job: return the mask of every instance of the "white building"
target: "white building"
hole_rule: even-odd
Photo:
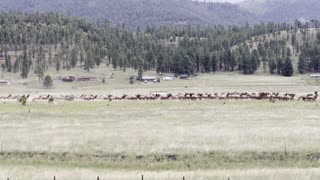
[[[7,80],[0,80],[0,86],[10,86],[11,84],[11,82]]]
[[[313,79],[320,79],[320,74],[314,74],[310,75],[310,78]]]
[[[156,82],[156,77],[150,76],[145,76],[147,77],[142,77],[142,81],[146,83],[151,82]]]
[[[162,76],[162,80],[167,81],[172,81],[173,79],[173,77],[167,76],[163,77]]]

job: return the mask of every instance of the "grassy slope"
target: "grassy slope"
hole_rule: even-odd
[[[308,75],[297,75],[293,77],[287,78],[275,75],[273,76],[268,73],[263,73],[261,69],[257,74],[252,76],[242,75],[238,73],[199,74],[199,76],[186,81],[177,79],[173,81],[163,81],[159,84],[143,84],[137,83],[133,85],[129,85],[129,77],[138,73],[130,69],[126,72],[119,71],[115,71],[102,65],[100,68],[92,70],[89,74],[80,68],[70,71],[62,71],[57,73],[52,69],[48,72],[55,80],[53,89],[43,89],[42,84],[35,75],[31,74],[27,80],[21,79],[19,74],[4,73],[4,78],[13,81],[12,85],[8,87],[0,87],[0,95],[17,94],[24,94],[28,93],[33,94],[45,94],[49,93],[62,94],[80,94],[84,93],[95,94],[113,94],[117,95],[142,93],[143,94],[148,94],[152,91],[167,91],[173,93],[196,92],[231,92],[235,91],[248,92],[257,92],[261,91],[278,92],[291,92],[301,94],[311,93],[317,90],[317,83],[313,81],[310,81]],[[78,83],[80,82],[70,83],[64,83],[58,80],[58,76],[65,76],[65,75],[88,76],[94,76],[100,78],[104,75],[106,76],[106,84],[102,84],[100,79],[96,81],[92,82]],[[157,75],[153,72],[145,72],[145,76],[152,75]],[[110,78],[110,73],[114,73],[114,79]]]
[[[318,157],[320,137],[319,108],[315,103],[287,102],[272,104],[266,101],[233,101],[225,103],[220,101],[186,102],[173,101],[165,102],[156,101],[154,102],[91,102],[87,103],[75,102],[64,103],[58,102],[54,106],[43,103],[32,103],[23,107],[14,102],[0,105],[0,137],[1,147],[0,160],[0,178],[7,176],[22,179],[26,177],[30,179],[49,178],[55,175],[62,178],[77,179],[87,179],[99,175],[103,178],[122,179],[137,178],[143,172],[148,179],[177,179],[184,175],[190,179],[225,179],[227,175],[235,179],[284,179],[282,177],[314,180],[319,178],[319,164]],[[147,94],[151,91],[164,90],[175,93],[188,91],[203,92],[248,91],[252,92],[267,91],[294,92],[300,94],[310,93],[319,88],[305,76],[297,76],[290,78],[266,75],[244,76],[236,73],[206,74],[187,80],[177,80],[155,84],[141,84],[129,85],[128,76],[136,73],[130,70],[125,73],[104,68],[87,73],[80,69],[71,73],[78,75],[94,75],[115,73],[115,79],[108,79],[106,84],[95,82],[84,84],[80,83],[66,84],[58,81],[54,81],[54,89],[47,90],[42,88],[36,77],[32,76],[27,81],[16,77],[16,82],[10,87],[1,87],[1,94],[16,93],[30,93],[34,95],[49,93],[68,94],[96,93],[101,94],[130,94],[143,93]],[[177,160],[168,159],[167,154],[177,154]],[[62,71],[61,76],[70,72]],[[59,76],[51,71],[51,76]],[[22,83],[29,83],[25,87]],[[288,154],[284,152],[285,146]]]
[[[62,177],[70,176],[76,179],[99,175],[121,179],[138,177],[139,173],[146,172],[148,178],[172,179],[185,175],[190,178],[199,176],[205,179],[232,177],[249,179],[258,176],[262,179],[280,179],[284,177],[292,178],[308,176],[310,180],[319,177],[319,171],[309,168],[319,168],[319,157],[320,127],[318,121],[320,115],[318,106],[314,103],[288,102],[272,104],[266,101],[259,102],[251,101],[233,101],[229,102],[217,101],[189,102],[156,102],[123,102],[59,103],[55,105],[39,104],[33,104],[23,107],[15,103],[4,104],[0,105],[0,127],[1,147],[0,160],[1,167],[0,175],[18,177],[15,173],[19,171],[20,177],[28,177],[35,180],[38,176],[51,177],[55,175]],[[177,159],[168,158],[168,154],[174,154]],[[268,168],[281,168],[276,170]]]
[[[292,45],[292,35],[296,32],[291,31],[287,32],[286,31],[282,31],[279,36],[278,32],[274,37],[272,34],[267,34],[262,36],[252,37],[251,40],[253,49],[257,49],[259,42],[264,42],[264,38],[266,41],[277,40],[285,40],[286,42],[286,47],[291,49],[291,57],[294,69],[294,73],[295,75],[299,74],[298,69],[298,64],[300,52],[298,53],[295,52],[296,50],[296,48],[294,52],[294,47]],[[309,28],[307,32],[308,36],[307,37],[312,39],[309,40],[314,41],[316,38],[316,34],[319,33],[319,29]],[[299,29],[296,34],[296,40],[298,43],[300,47],[302,47],[304,43],[303,40],[303,35],[301,31]],[[259,71],[258,69],[258,73],[264,72],[261,64]],[[267,72],[269,72],[268,66],[267,68]],[[289,33],[289,37],[288,39],[288,35]],[[246,42],[249,44],[251,43]]]
[[[35,179],[55,175],[77,179],[87,179],[101,174],[108,178],[117,179],[137,178],[143,170],[149,179],[175,179],[184,175],[195,180],[199,176],[204,179],[224,179],[227,175],[235,179],[284,179],[282,177],[304,179],[319,179],[319,160],[318,160],[320,129],[318,121],[320,115],[318,106],[314,103],[290,102],[271,104],[266,101],[261,102],[249,101],[224,102],[216,101],[192,102],[157,102],[100,102],[82,103],[78,102],[66,103],[58,102],[54,106],[43,103],[32,103],[23,108],[16,103],[0,104],[0,137],[1,147],[0,162],[1,166],[0,177],[5,176]],[[26,80],[21,79],[19,75],[5,74],[5,79],[15,80],[11,87],[0,87],[0,95],[29,93],[35,95],[51,93],[58,94],[124,94],[147,94],[151,91],[166,91],[174,93],[185,92],[257,92],[261,91],[306,94],[319,89],[316,82],[310,80],[307,76],[296,75],[290,78],[265,74],[260,70],[255,76],[246,76],[235,73],[202,74],[189,80],[177,80],[152,84],[138,84],[130,85],[128,81],[131,74],[138,74],[131,69],[124,73],[103,66],[88,73],[79,68],[73,71],[63,71],[56,73],[52,68],[48,73],[55,78],[65,75],[108,77],[112,73],[116,74],[114,79],[108,78],[105,85],[99,81],[86,83],[65,83],[55,80],[53,89],[43,89],[41,84],[33,74]],[[173,161],[165,157],[171,153],[177,155],[177,160]],[[154,72],[146,72],[145,75],[155,75]],[[286,146],[288,155],[283,153]],[[277,166],[278,170],[270,169]]]
[[[212,101],[194,102],[162,102],[157,101],[153,102],[122,102],[62,103],[55,105],[32,104],[26,107],[21,107],[17,104],[7,104],[1,105],[2,129],[2,151],[17,151],[99,153],[132,153],[136,154],[163,153],[188,153],[218,151],[234,151],[238,152],[245,151],[283,151],[283,137],[288,138],[287,144],[291,151],[316,151],[318,147],[319,136],[314,136],[317,132],[318,107],[314,103],[290,102],[273,104],[268,102],[241,101],[229,102]]]
[[[41,167],[24,167],[14,166],[4,167],[0,165],[0,178],[5,179],[8,177],[17,177],[14,179],[31,179],[35,180],[41,179],[52,180],[54,175],[55,176],[60,179],[77,180],[82,179],[80,180],[95,179],[98,175],[102,179],[122,180],[135,179],[141,179],[141,174],[144,174],[144,179],[153,180],[174,180],[181,179],[184,175],[187,179],[198,180],[196,179],[207,180],[224,180],[228,179],[243,180],[282,180],[286,179],[297,180],[318,180],[320,177],[319,169],[299,169],[295,168],[291,169],[260,169],[238,170],[207,170],[185,171],[125,171],[117,170],[119,171],[90,169],[81,169],[77,168],[73,169]],[[19,174],[15,173],[19,171]]]

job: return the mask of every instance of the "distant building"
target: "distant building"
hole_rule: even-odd
[[[167,81],[172,81],[173,79],[174,78],[170,76],[169,76],[162,77],[162,80]]]
[[[97,78],[95,77],[79,77],[78,76],[77,81],[90,81],[97,80]]]
[[[156,77],[150,76],[145,76],[147,77],[142,77],[142,81],[146,83],[151,82],[157,82],[156,79]]]
[[[312,79],[315,79],[319,80],[320,78],[320,74],[314,74],[310,75],[311,80]]]
[[[180,79],[188,79],[189,77],[189,75],[180,75]]]
[[[82,77],[70,76],[66,76],[61,78],[60,78],[63,82],[67,82],[82,81],[90,81],[97,80],[97,78],[95,77]]]
[[[7,80],[0,80],[0,86],[10,86],[11,84],[11,82]]]
[[[67,76],[63,77],[60,79],[64,82],[71,82],[76,81],[76,77],[74,76]]]

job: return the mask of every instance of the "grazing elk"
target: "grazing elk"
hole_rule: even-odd
[[[300,96],[298,100],[300,100],[312,102],[316,101],[318,97],[318,93],[316,90],[314,94],[309,94],[306,96]]]
[[[54,96],[50,95],[41,95],[32,99],[32,101],[47,101],[50,103],[57,100],[72,101],[76,100],[85,101],[92,101],[97,99],[100,100],[110,100],[108,101],[119,100],[121,101],[126,100],[186,100],[242,100],[246,99],[255,100],[268,100],[271,102],[275,102],[276,100],[281,101],[291,101],[295,100],[296,94],[290,93],[286,93],[282,95],[278,93],[267,93],[269,92],[252,93],[250,94],[246,92],[242,93],[236,92],[229,92],[227,93],[179,93],[175,95],[169,93],[166,95],[157,94],[153,94],[149,96],[138,94],[131,96],[125,94],[121,96],[105,95],[90,95],[86,94],[78,95],[58,95]],[[318,97],[318,93],[317,91],[312,94],[309,94],[305,96],[301,96],[297,99],[303,101],[312,102],[316,101]],[[21,96],[15,96],[10,94],[7,96],[0,96],[0,101],[3,100],[3,101],[16,100],[21,98]]]

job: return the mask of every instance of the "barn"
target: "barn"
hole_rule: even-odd
[[[172,81],[173,79],[174,78],[170,76],[169,76],[162,77],[162,80],[167,81]]]
[[[64,76],[66,77],[62,77],[61,80],[64,82],[72,82],[76,80],[76,77],[74,76]]]
[[[142,77],[142,81],[146,83],[151,82],[157,82],[156,79],[156,77],[150,76],[145,76],[147,77]]]
[[[0,86],[10,86],[11,84],[11,82],[7,80],[0,80]]]
[[[95,77],[79,77],[78,76],[77,81],[93,81],[98,79]]]
[[[185,75],[180,75],[180,79],[188,79],[189,77],[189,75],[183,74]]]
[[[310,78],[313,79],[320,80],[320,74],[314,74],[310,75]]]

